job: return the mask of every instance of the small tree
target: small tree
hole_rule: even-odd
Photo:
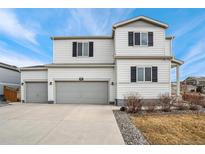
[[[150,112],[154,112],[156,107],[154,106],[157,106],[153,103],[151,103],[147,106],[147,110],[145,111]]]
[[[173,102],[174,98],[173,98],[168,94],[170,93],[163,93],[165,94],[160,94],[159,97],[160,105],[161,103],[163,111],[168,112],[172,111],[171,110],[171,107],[174,101]]]
[[[131,113],[136,113],[136,112],[141,110],[142,105],[141,103],[142,99],[139,95],[138,93],[132,93],[130,94],[126,96],[125,95],[125,100],[127,101],[126,103],[127,111]]]

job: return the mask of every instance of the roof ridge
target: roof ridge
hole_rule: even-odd
[[[162,27],[167,28],[168,28],[168,24],[165,23],[160,21],[147,16],[141,15],[142,16],[138,16],[125,20],[115,23],[112,27],[114,28],[127,24],[131,22],[133,22],[137,20],[144,19],[142,20],[146,20],[154,24],[157,24]]]

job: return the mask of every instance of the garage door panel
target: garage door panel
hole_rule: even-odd
[[[48,92],[47,88],[48,90],[47,82],[27,82],[26,85],[26,102],[31,103],[46,103],[48,100]]]
[[[57,103],[80,103],[101,104],[107,104],[108,100],[108,87],[107,82],[56,82],[56,99]]]

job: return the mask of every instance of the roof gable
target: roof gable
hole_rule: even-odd
[[[143,16],[140,16],[127,20],[119,22],[113,25],[113,29],[116,29],[114,28],[120,27],[133,23],[137,21],[142,21],[155,25],[166,29],[167,27],[168,29],[168,25],[159,21],[153,19]]]

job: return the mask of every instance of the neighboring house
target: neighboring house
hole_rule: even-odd
[[[199,86],[205,86],[205,77],[187,77],[183,82],[188,85]]]
[[[197,88],[202,88],[203,91],[205,91],[205,77],[187,77],[182,83],[186,89],[186,91],[197,91]]]
[[[69,36],[51,37],[53,44],[53,63],[41,66],[27,67],[21,68],[21,95],[23,102],[38,102],[61,103],[85,103],[106,104],[114,102],[118,104],[123,103],[125,96],[131,93],[136,92],[140,94],[143,99],[158,99],[159,94],[168,93],[171,95],[171,80],[170,71],[172,67],[177,67],[177,84],[178,90],[177,94],[179,95],[179,67],[183,62],[174,58],[172,54],[172,41],[174,37],[168,37],[164,34],[169,25],[144,16],[140,16],[135,18],[120,22],[113,25],[112,30],[112,36]]]
[[[15,66],[9,65],[4,63],[0,63],[0,100],[2,100],[4,94],[3,92],[4,86],[12,87],[13,88],[20,88],[20,73],[19,69]]]

